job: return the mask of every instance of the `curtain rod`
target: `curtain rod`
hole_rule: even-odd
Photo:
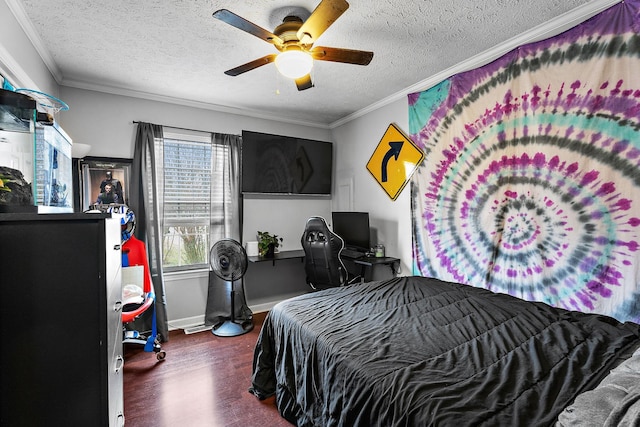
[[[196,129],[192,129],[168,125],[159,125],[159,126],[180,130],[191,131],[214,134],[218,132],[200,130]],[[134,119],[133,124],[145,123],[146,122],[139,121],[135,121]],[[157,125],[158,124],[152,123],[149,124]],[[241,135],[236,134],[236,135],[241,136]]]

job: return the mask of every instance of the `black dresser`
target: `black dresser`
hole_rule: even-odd
[[[122,374],[123,364],[121,310],[121,260],[119,220],[100,214],[0,214],[0,326],[2,330],[2,347],[0,351],[1,395],[0,426],[37,426],[54,425],[77,426],[119,426],[124,424]]]

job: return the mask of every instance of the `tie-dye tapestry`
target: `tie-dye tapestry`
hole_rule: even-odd
[[[623,321],[640,321],[640,0],[625,0],[556,37],[522,46],[485,66],[453,76],[428,90],[409,95],[410,136],[427,155],[412,180],[413,260],[415,274],[463,283],[573,310],[606,314]]]

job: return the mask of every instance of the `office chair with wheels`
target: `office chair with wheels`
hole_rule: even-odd
[[[324,218],[320,217],[312,217],[307,220],[304,232],[301,238],[301,243],[305,253],[305,262],[306,282],[315,290],[326,289],[326,288],[342,286],[347,283],[347,271],[340,257],[340,253],[344,247],[344,242],[339,236],[330,230]]]

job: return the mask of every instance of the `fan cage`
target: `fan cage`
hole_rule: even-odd
[[[227,280],[234,281],[240,279],[245,273],[248,266],[248,262],[246,252],[242,245],[234,239],[221,239],[212,246],[210,253],[210,266],[214,273],[223,280]]]

